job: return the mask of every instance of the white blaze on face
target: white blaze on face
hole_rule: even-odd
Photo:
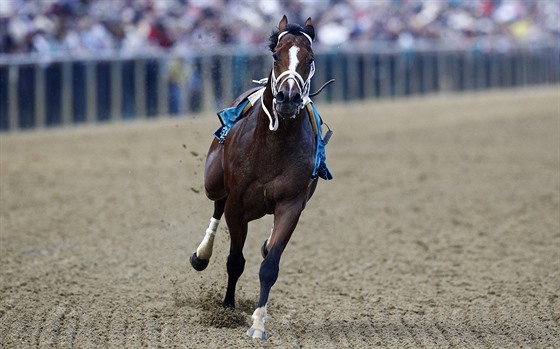
[[[300,49],[296,46],[292,46],[289,50],[289,65],[288,70],[295,72],[299,62],[297,55]],[[291,91],[295,82],[294,79],[288,79],[289,86]]]

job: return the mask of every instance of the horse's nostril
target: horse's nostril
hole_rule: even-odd
[[[296,93],[293,97],[292,99],[293,103],[298,104],[300,104],[302,101],[301,95],[298,93]]]
[[[285,94],[281,91],[277,93],[276,98],[277,102],[282,103],[285,99]]]

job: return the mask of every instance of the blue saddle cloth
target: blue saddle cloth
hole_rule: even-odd
[[[214,136],[218,139],[220,143],[224,142],[228,133],[236,122],[243,117],[242,112],[249,102],[246,98],[245,100],[235,107],[227,108],[221,111],[217,114],[222,125],[214,132]]]
[[[313,103],[311,103],[312,108],[317,127],[317,146],[315,160],[315,166],[312,175],[312,179],[320,177],[326,180],[331,180],[333,177],[326,164],[326,158],[325,143],[323,139],[321,127],[322,123],[320,116]],[[214,133],[214,136],[218,139],[220,143],[224,142],[228,133],[236,122],[243,117],[242,112],[250,101],[246,99],[238,105],[234,107],[227,108],[218,113],[218,116],[222,124]]]

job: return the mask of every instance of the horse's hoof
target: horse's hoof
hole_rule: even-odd
[[[249,330],[248,328],[247,335],[250,337],[257,339],[266,340],[266,332],[252,327]]]
[[[234,310],[235,308],[235,302],[224,301],[222,304],[222,307],[227,310]]]
[[[266,258],[267,254],[268,254],[267,245],[268,240],[265,240],[261,248],[261,253],[263,258]]]
[[[190,260],[190,262],[193,268],[198,271],[203,271],[208,265],[209,264],[209,260],[199,259],[196,254],[196,252],[195,252],[191,255]]]

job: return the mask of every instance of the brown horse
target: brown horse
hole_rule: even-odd
[[[273,53],[274,64],[266,84],[252,99],[254,105],[233,125],[223,140],[214,139],[209,149],[205,167],[205,187],[208,198],[214,201],[214,212],[203,240],[191,257],[191,264],[197,270],[203,270],[208,264],[212,251],[214,236],[221,217],[225,216],[231,239],[229,255],[227,261],[228,283],[223,306],[233,308],[235,304],[235,286],[244,269],[243,247],[247,236],[248,222],[258,219],[267,214],[274,214],[272,233],[262,247],[263,261],[260,268],[260,295],[257,307],[252,316],[253,324],[246,334],[254,338],[266,339],[264,324],[267,316],[266,308],[270,291],[278,276],[280,258],[298,222],[302,211],[313,194],[317,184],[316,164],[318,147],[324,147],[323,140],[317,134],[318,125],[314,121],[309,105],[309,95],[310,82],[315,70],[312,47],[315,32],[312,20],[308,19],[303,27],[289,23],[285,15],[278,25],[279,31],[272,34],[270,48]],[[325,165],[321,177],[328,179],[332,178]]]

